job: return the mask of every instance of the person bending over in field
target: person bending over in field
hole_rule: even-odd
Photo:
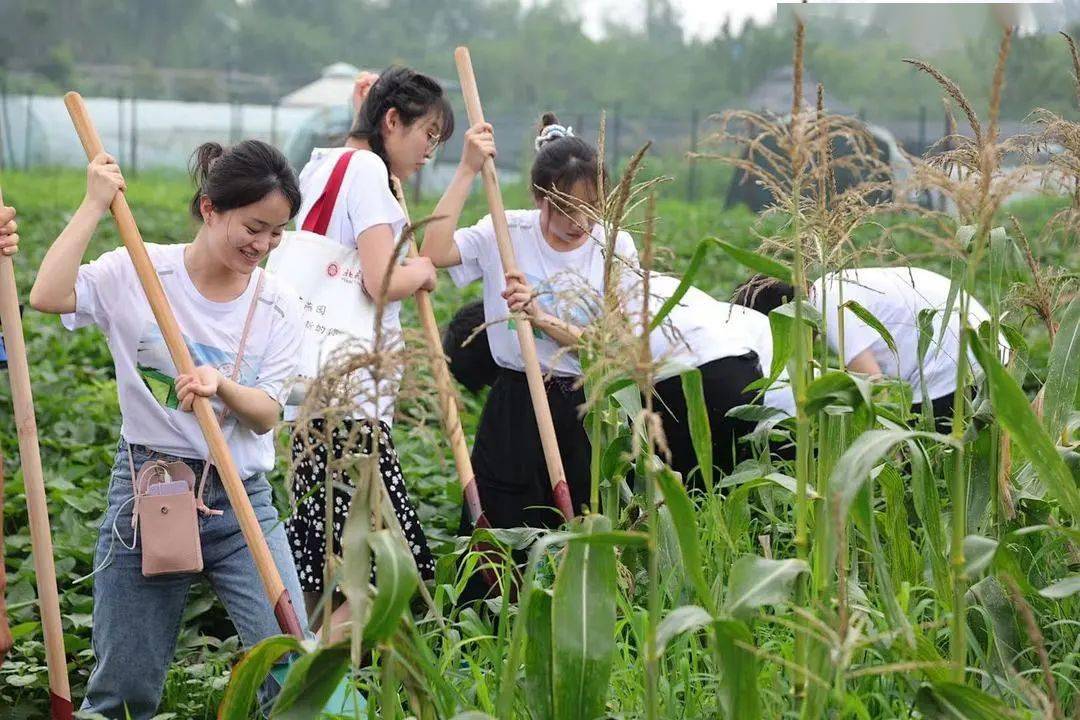
[[[959,301],[954,302],[943,333],[950,286],[949,278],[929,270],[913,267],[869,267],[829,273],[814,282],[810,289],[809,303],[823,312],[827,342],[831,350],[841,355],[847,369],[870,376],[895,378],[910,384],[915,400],[912,411],[919,415],[926,409],[932,412],[938,432],[947,432],[952,424],[960,330]],[[766,314],[795,297],[792,286],[758,275],[737,288],[735,301]],[[839,305],[853,300],[870,312],[890,333],[896,345],[895,354],[877,331],[848,308],[843,317],[843,333],[840,332]],[[919,315],[924,311],[933,311],[933,325],[925,357],[919,358]],[[975,298],[969,298],[967,326],[975,328],[990,318],[988,312]],[[979,373],[979,366],[969,352],[972,374]]]
[[[784,373],[762,396],[759,390],[746,390],[746,386],[760,379],[772,364],[772,336],[768,317],[750,308],[719,301],[692,285],[660,326],[649,335],[652,360],[657,364],[655,409],[660,415],[673,469],[681,473],[688,486],[699,486],[700,475],[686,416],[687,410],[679,374],[696,367],[701,373],[713,444],[713,465],[722,473],[730,472],[738,460],[746,457],[737,440],[753,429],[754,424],[727,417],[729,409],[743,404],[762,403],[789,416],[794,413],[794,401]],[[444,333],[443,346],[454,378],[473,393],[496,381],[500,369],[491,355],[487,333],[480,329],[484,323],[483,303],[479,301],[459,307]],[[680,281],[667,275],[652,274],[650,281],[650,316],[654,316],[664,302],[673,295]],[[621,292],[633,328],[640,329],[641,286],[630,280]],[[634,273],[624,273],[624,279],[639,277]]]
[[[739,440],[754,429],[756,423],[727,416],[729,410],[741,405],[760,404],[780,410],[784,415],[794,414],[794,400],[784,374],[765,392],[747,387],[762,380],[771,367],[773,351],[771,328],[767,316],[753,309],[717,300],[692,285],[660,325],[650,333],[650,352],[656,368],[654,410],[660,415],[671,467],[680,473],[687,487],[701,487],[699,462],[694,450],[687,416],[688,411],[680,374],[696,368],[702,377],[703,394],[711,432],[713,465],[722,474],[730,473],[738,462],[749,457],[749,446]],[[649,283],[649,311],[652,318],[676,291],[679,279],[661,274],[652,274]],[[642,292],[640,280],[622,290],[632,327],[639,332]],[[627,272],[623,278],[637,277]]]

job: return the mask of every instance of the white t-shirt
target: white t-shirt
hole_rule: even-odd
[[[763,374],[767,375],[771,366],[773,342],[768,316],[749,308],[717,300],[692,285],[661,325],[650,333],[650,348],[654,362],[660,363],[656,380],[664,380],[718,359],[757,353]],[[680,282],[677,278],[653,273],[650,277],[650,318],[674,294]],[[793,414],[794,402],[791,390],[786,386],[786,371],[775,386],[766,392],[763,401],[765,405]],[[641,279],[630,275],[623,285],[627,311],[632,321],[637,320],[641,310]]]
[[[79,268],[75,286],[76,312],[62,315],[62,323],[71,330],[93,324],[104,330],[114,360],[122,419],[121,434],[130,443],[145,445],[162,452],[193,459],[205,459],[210,454],[194,414],[177,409],[174,380],[177,373],[126,248],[118,248]],[[231,377],[239,342],[262,268],[255,270],[244,292],[232,301],[218,302],[207,299],[196,289],[182,261],[186,244],[145,245],[196,366],[208,364],[216,367],[227,377]],[[249,332],[237,381],[244,386],[262,389],[280,404],[284,402],[283,385],[294,372],[301,333],[299,298],[267,273]],[[221,425],[241,478],[273,469],[275,455],[273,431],[259,435],[241,424],[230,414]],[[219,398],[211,400],[217,414],[225,407]]]
[[[506,212],[511,241],[519,269],[538,294],[536,300],[544,311],[574,325],[585,327],[599,313],[603,284],[605,232],[601,225],[594,226],[590,237],[579,248],[564,252],[553,250],[541,234],[539,210],[512,210]],[[482,278],[485,316],[488,338],[493,359],[501,367],[523,372],[524,367],[515,324],[508,321],[510,313],[502,294],[507,287],[491,219],[490,214],[472,227],[458,229],[453,235],[463,262],[449,269],[450,277],[460,287]],[[534,326],[538,356],[542,371],[564,377],[581,376],[582,370],[578,357]],[[637,250],[629,233],[620,232],[615,245],[616,261],[637,262]]]
[[[344,153],[353,151],[326,232],[326,237],[354,249],[360,234],[376,225],[389,225],[395,240],[406,225],[405,213],[389,188],[389,176],[385,163],[374,153],[367,150],[340,147],[336,148],[315,148],[299,176],[302,204],[296,219],[296,227],[301,228],[313,205],[322,194],[335,164]],[[354,399],[358,409],[352,414],[357,418],[379,419],[391,425],[394,412],[394,400],[399,382],[395,380],[383,383],[379,390],[377,408],[372,391]],[[389,347],[399,346],[402,336],[400,319],[401,301],[386,303],[382,318],[382,336]],[[357,382],[363,387],[374,388],[374,381],[366,370],[362,369],[357,372]],[[284,418],[291,421],[297,417],[300,408],[287,405]],[[369,336],[370,330],[358,330],[357,336]]]
[[[841,288],[844,302],[854,300],[876,317],[892,336],[897,349],[896,355],[876,331],[848,309],[844,316],[844,360],[849,363],[857,354],[869,349],[884,375],[901,379],[912,386],[915,403],[923,400],[920,382],[918,344],[918,315],[923,310],[934,309],[933,334],[922,366],[928,399],[933,400],[954,392],[960,328],[959,298],[954,303],[948,325],[939,344],[951,279],[929,270],[911,267],[876,267],[845,270],[839,278],[836,272],[814,282],[810,298],[815,307],[822,309],[822,283],[825,287],[824,314],[828,344],[839,353],[840,341],[838,310]],[[968,325],[974,329],[989,318],[989,313],[974,298],[970,298]],[[969,354],[972,370],[980,372],[975,359]]]

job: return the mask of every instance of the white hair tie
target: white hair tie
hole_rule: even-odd
[[[562,137],[575,137],[571,126],[564,126],[557,124],[551,124],[545,126],[535,140],[534,145],[537,152],[546,143]]]

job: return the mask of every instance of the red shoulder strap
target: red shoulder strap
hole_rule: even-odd
[[[325,235],[330,221],[347,167],[355,150],[350,150],[342,155],[335,164],[322,194],[316,201],[307,215],[301,229],[321,235]]]

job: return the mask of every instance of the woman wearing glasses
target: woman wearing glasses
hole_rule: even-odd
[[[303,201],[296,225],[301,228],[324,193],[336,200],[318,204],[323,224],[316,232],[359,251],[362,290],[374,300],[385,290],[386,305],[380,321],[383,338],[401,338],[400,301],[422,289],[433,290],[436,279],[435,267],[426,256],[391,262],[397,240],[407,220],[392,190],[392,177],[404,182],[425,164],[436,148],[452,134],[454,123],[452,109],[437,81],[410,68],[392,67],[385,70],[361,96],[358,111],[343,147],[314,149],[299,178]],[[433,578],[435,564],[414,508],[408,497],[390,429],[394,411],[394,398],[367,393],[355,399],[350,419],[333,424],[331,449],[321,420],[314,420],[307,433],[298,431],[293,438],[293,492],[298,504],[287,528],[302,588],[310,608],[322,593],[326,530],[325,485],[329,452],[332,458],[367,451],[377,428],[380,473],[422,577]],[[331,482],[334,486],[332,533],[335,554],[340,554],[341,535],[349,507],[350,493],[340,487],[352,481],[331,471]],[[356,327],[356,336],[372,337],[374,328]],[[376,385],[369,376],[358,381],[360,387]],[[296,419],[296,408],[286,408],[286,420]]]

